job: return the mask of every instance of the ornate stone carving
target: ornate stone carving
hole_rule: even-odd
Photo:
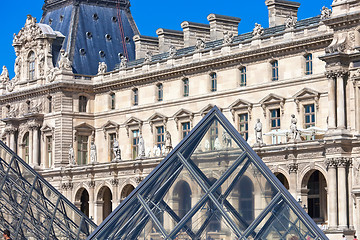
[[[141,182],[144,178],[142,176],[139,176],[135,177],[135,180],[137,184],[140,184]]]
[[[15,77],[15,78],[19,78],[20,76],[21,71],[22,59],[20,56],[18,56],[15,61],[14,67]]]
[[[126,68],[128,63],[128,59],[124,56],[121,56],[120,64],[119,68],[120,66],[120,69],[125,69]]]
[[[288,16],[288,17],[285,21],[285,25],[286,29],[290,29],[295,27],[297,20],[296,18],[292,16]]]
[[[338,167],[347,167],[351,165],[352,163],[352,158],[348,157],[341,157],[336,159],[338,159]]]
[[[205,49],[205,41],[203,39],[199,38],[198,38],[195,45],[196,50],[200,50]]]
[[[17,104],[13,104],[15,105],[11,105],[9,110],[6,116],[8,118],[16,118],[18,114],[19,111],[18,106]]]
[[[97,161],[97,151],[96,146],[94,142],[92,142],[90,148],[90,162],[92,163],[96,163]]]
[[[165,150],[166,150],[165,154],[167,154],[171,152],[173,148],[172,146],[172,142],[171,135],[169,131],[166,131],[165,142]]]
[[[73,149],[72,143],[69,148],[68,156],[69,160],[69,165],[71,166],[76,165],[75,156],[74,147]]]
[[[138,155],[137,159],[141,159],[145,158],[146,154],[145,156],[145,144],[142,134],[139,135],[138,150]]]
[[[325,19],[330,18],[332,13],[332,10],[324,6],[323,6],[321,10],[320,9],[321,13],[320,19],[323,19],[321,20]]]
[[[60,52],[61,56],[60,59],[58,63],[60,71],[61,70],[65,70],[72,71],[72,64],[70,60],[69,61],[68,53],[63,49],[62,48]]]
[[[297,128],[297,119],[296,119],[294,114],[292,114],[291,117],[291,122],[290,129],[292,133],[292,140],[295,141],[299,141],[301,140],[300,136],[299,131]]]
[[[145,63],[150,63],[152,60],[152,52],[148,51],[145,53],[144,62]]]
[[[44,72],[45,58],[45,54],[43,48],[44,47],[40,45],[39,47],[38,54],[38,67],[40,76],[44,76]]]
[[[99,62],[98,69],[98,75],[103,74],[105,74],[107,70],[107,64],[104,62]]]
[[[253,33],[252,33],[254,37],[259,37],[263,35],[264,33],[264,28],[260,25],[262,24],[255,23],[255,26],[253,30]]]
[[[287,167],[289,171],[289,173],[297,173],[299,166],[297,163],[291,163],[287,164]]]
[[[171,45],[168,52],[169,54],[169,58],[171,58],[175,56],[177,52],[176,47],[172,45]]]
[[[326,162],[324,162],[327,168],[327,169],[332,168],[337,168],[338,164],[339,163],[337,158],[329,158],[324,161]]]
[[[88,185],[90,188],[94,188],[96,184],[94,180],[90,180],[88,183]]]
[[[47,71],[46,80],[48,82],[53,82],[58,74],[57,75],[57,71],[60,69],[56,67],[57,68],[51,68]]]
[[[262,122],[261,124],[260,119],[257,119],[257,121],[254,128],[255,130],[256,143],[255,146],[259,146],[263,145],[262,130]]]
[[[116,139],[114,139],[113,146],[113,151],[115,158],[111,161],[116,162],[121,160],[121,151],[118,140]]]
[[[120,180],[113,178],[115,179],[111,179],[110,182],[111,185],[116,187],[117,185],[118,187],[119,181]]]
[[[230,31],[225,31],[224,33],[224,37],[223,44],[226,45],[231,44],[233,41],[234,37],[233,33],[229,32]]]
[[[0,80],[3,85],[6,85],[9,81],[10,80],[9,77],[9,73],[7,68],[5,67],[7,66],[3,66],[1,75],[0,76]]]

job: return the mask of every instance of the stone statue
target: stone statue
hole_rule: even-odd
[[[46,78],[47,82],[53,82],[55,79],[57,74],[55,73],[59,70],[56,66],[55,68],[52,68],[47,71],[47,73]]]
[[[7,114],[7,118],[15,118],[17,115],[18,110],[18,106],[16,105],[11,105],[10,109]]]
[[[224,147],[227,148],[231,148],[232,144],[232,140],[228,132],[226,131],[224,131],[222,135],[222,139]]]
[[[262,130],[262,122],[261,124],[260,119],[257,119],[257,121],[254,128],[255,129],[256,139],[256,145],[261,146],[259,145],[263,145]]]
[[[299,131],[297,128],[297,119],[296,119],[294,114],[292,114],[291,117],[291,122],[290,129],[292,133],[292,138],[294,141],[301,140],[300,136]]]
[[[263,35],[264,33],[264,28],[260,25],[262,24],[255,23],[255,26],[253,30],[253,36],[255,37],[259,37]]]
[[[332,10],[324,6],[323,6],[321,10],[321,14],[320,18],[322,19],[326,19],[331,17],[332,11]]]
[[[173,45],[171,45],[168,52],[169,52],[169,57],[174,57],[175,56],[177,51],[175,46]]]
[[[67,70],[71,71],[72,69],[72,64],[70,60],[69,61],[68,53],[63,49],[60,51],[61,55],[58,65],[59,65],[59,69],[63,70]]]
[[[142,159],[146,156],[145,151],[145,143],[141,133],[139,136],[138,149],[138,155],[137,159]]]
[[[121,56],[120,65],[120,69],[123,69],[127,67],[128,60],[125,56]]]
[[[229,32],[230,31],[225,31],[224,34],[224,38],[223,43],[224,45],[231,44],[233,41],[234,36],[233,33]]]
[[[16,79],[17,78],[21,77],[20,76],[21,68],[22,61],[21,57],[17,57],[15,61],[14,70]]]
[[[31,113],[38,113],[42,111],[42,101],[39,99],[37,103],[36,103],[35,99],[33,102],[32,100],[32,106],[30,110]]]
[[[107,64],[104,62],[99,62],[98,71],[98,75],[101,74],[105,74],[107,70]]]
[[[144,62],[146,63],[150,63],[152,60],[152,52],[148,51],[145,53]]]
[[[171,152],[173,148],[172,145],[171,135],[169,131],[166,131],[165,142],[165,154],[167,154]]]
[[[292,16],[288,16],[288,17],[285,21],[285,25],[286,29],[290,28],[294,28],[296,24],[297,20],[296,18]]]
[[[0,76],[1,83],[6,84],[8,83],[10,79],[9,78],[9,73],[7,68],[5,67],[7,66],[3,66],[1,75]]]
[[[113,151],[115,158],[111,161],[115,161],[116,162],[121,160],[121,150],[119,146],[119,143],[117,139],[114,139],[113,146]]]
[[[204,146],[206,151],[209,151],[210,149],[210,144],[209,140],[205,140],[205,142]]]
[[[92,142],[90,148],[90,162],[92,163],[96,163],[97,161],[97,153],[96,146],[94,142]]]
[[[221,150],[222,149],[220,141],[218,137],[215,139],[214,146],[215,150]]]
[[[76,165],[74,150],[73,146],[71,144],[69,150],[68,154],[69,160],[69,165]]]
[[[198,38],[196,42],[196,45],[195,46],[196,50],[200,50],[205,48],[205,41],[203,39],[199,38]]]

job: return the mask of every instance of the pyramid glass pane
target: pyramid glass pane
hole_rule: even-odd
[[[221,239],[225,240],[242,239],[290,239],[294,236],[300,239],[327,239],[323,233],[250,147],[215,106],[207,115],[182,141],[114,211],[108,217],[91,235],[88,239],[149,239]]]
[[[95,228],[97,226],[47,182],[28,165],[7,147],[4,143],[0,142],[0,173],[1,177],[0,184],[0,225],[2,229],[9,229],[13,239],[86,239]],[[64,208],[65,203],[67,206],[67,212]]]

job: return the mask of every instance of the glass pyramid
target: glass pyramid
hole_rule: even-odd
[[[148,176],[92,234],[88,239],[109,239],[126,240],[139,239],[149,240],[172,239],[192,240],[276,239],[293,240],[328,239],[323,233],[250,147],[222,114],[215,106],[198,125],[183,140]]]
[[[53,187],[12,151],[0,140],[0,225],[1,229],[8,229],[11,233],[12,240],[13,239],[86,239],[97,226]]]

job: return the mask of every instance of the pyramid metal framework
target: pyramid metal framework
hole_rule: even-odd
[[[328,239],[324,234],[240,135],[222,114],[216,106],[207,115],[183,140],[148,176],[108,217],[91,235],[88,239],[113,239],[122,240],[142,239],[146,240],[179,239],[213,240],[218,239],[228,240],[239,239],[280,239],[293,240]]]
[[[10,230],[12,239],[86,239],[97,226],[68,200],[62,195],[50,184],[45,180],[32,168],[12,151],[0,140],[0,228]]]

